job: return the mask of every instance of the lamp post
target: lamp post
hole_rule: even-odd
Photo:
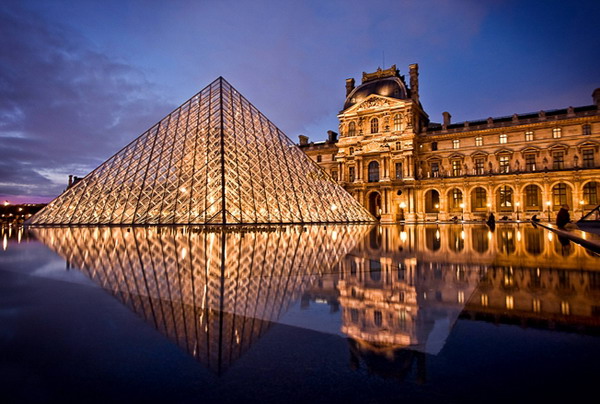
[[[520,202],[517,202],[515,203],[516,207],[517,221],[519,221],[519,210]]]
[[[463,203],[460,204],[461,210],[461,221],[464,221],[464,210],[465,204]]]
[[[584,204],[585,204],[584,200],[580,200],[579,202],[581,211],[581,217],[583,220],[584,214]]]
[[[403,201],[399,203],[400,211],[400,220],[403,221],[405,220],[404,211],[406,205],[404,201]]]
[[[434,206],[436,210],[436,222],[439,221],[439,204],[436,203]]]
[[[550,211],[551,203],[552,202],[548,201],[546,203],[548,211],[548,222],[551,222],[551,213]]]

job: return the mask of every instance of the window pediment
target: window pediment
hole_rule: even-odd
[[[474,152],[470,155],[472,158],[476,158],[478,157],[483,158],[487,158],[489,154],[489,153],[482,151],[479,150]]]
[[[529,146],[520,150],[520,153],[523,157],[528,154],[534,154],[537,156],[539,156],[542,150],[538,147],[533,146]]]
[[[569,146],[565,144],[559,143],[558,143],[549,147],[548,150],[551,152],[564,151],[565,155],[569,154],[568,153]]]
[[[600,149],[600,143],[595,141],[587,140],[582,142],[580,142],[576,147],[580,153],[582,149],[586,149],[593,148],[597,153]]]
[[[447,157],[451,160],[460,159],[464,159],[464,154],[460,153],[454,153]]]
[[[497,156],[502,155],[511,155],[515,152],[513,150],[506,148],[502,148],[497,150],[493,153]]]

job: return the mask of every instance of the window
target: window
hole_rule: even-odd
[[[355,168],[354,166],[350,166],[349,169],[349,182],[354,182],[355,180]]]
[[[460,176],[461,174],[461,161],[459,160],[453,160],[452,163],[452,175],[455,176]]]
[[[348,136],[355,136],[356,134],[356,126],[355,122],[350,122],[348,129]]]
[[[500,207],[503,208],[512,208],[513,204],[512,199],[513,201],[513,193],[512,188],[511,188],[507,186],[501,186],[499,189],[499,195]]]
[[[316,161],[319,162],[323,161],[322,160],[322,156],[321,155],[317,155],[316,157]]]
[[[510,156],[504,155],[499,157],[499,163],[500,173],[508,173],[510,170]]]
[[[582,151],[583,161],[583,167],[586,168],[593,168],[595,164],[594,159],[594,150],[592,149],[585,149]]]
[[[560,151],[558,151],[552,153],[553,161],[553,169],[557,170],[558,169],[563,169],[564,167],[564,152]]]
[[[352,324],[353,323],[358,323],[359,315],[358,310],[354,308],[353,307],[350,311]]]
[[[400,150],[402,149],[402,145],[401,142],[396,142],[395,146],[396,148],[396,150]]]
[[[438,146],[437,142],[432,142],[431,145],[431,149],[432,151],[436,151],[438,150]]]
[[[463,198],[462,193],[458,188],[454,188],[452,191],[452,196],[451,194],[452,202],[452,206],[454,209],[458,209],[463,202]]]
[[[526,200],[526,206],[529,207],[538,207],[539,205],[539,187],[535,185],[529,185],[525,188]]]
[[[583,199],[585,204],[590,205],[597,205],[598,203],[597,183],[593,181],[585,184],[583,188]]]
[[[585,135],[590,135],[591,133],[591,125],[589,124],[584,124],[582,127],[582,134]]]
[[[566,315],[570,315],[570,307],[569,303],[565,301],[561,301],[561,314]]]
[[[475,189],[474,207],[475,208],[482,208],[486,207],[487,199],[486,191],[483,187],[479,187]]]
[[[331,171],[331,175],[333,179],[333,180],[337,181],[338,179],[338,174],[337,170],[333,170]]]
[[[476,146],[482,146],[483,144],[483,138],[481,137],[477,137],[476,136],[475,141]]]
[[[532,308],[533,312],[538,313],[542,312],[541,311],[541,300],[536,298],[534,298],[532,302]]]
[[[431,177],[439,177],[439,162],[432,162],[430,163],[431,167]]]
[[[552,131],[552,137],[555,139],[561,138],[562,136],[562,132],[561,128],[554,128]]]
[[[507,134],[500,134],[499,139],[499,143],[502,144],[506,144],[507,142]]]
[[[398,162],[396,163],[395,164],[395,178],[397,179],[401,179],[403,178],[402,167],[403,169],[402,163]]]
[[[400,114],[396,114],[395,116],[394,114],[394,121],[393,119],[394,125],[394,130],[397,131],[401,130],[401,118]]]
[[[484,159],[482,158],[476,158],[475,161],[475,174],[478,175],[483,175],[484,173]]]
[[[370,132],[372,134],[378,133],[379,131],[379,123],[377,118],[373,118],[370,122],[371,129]]]
[[[381,327],[382,325],[382,312],[377,310],[378,311],[374,311],[374,322],[377,327]]]
[[[379,163],[376,161],[371,161],[368,165],[368,182],[378,182],[379,180]]]
[[[532,172],[536,170],[536,165],[535,160],[536,162],[535,155],[536,154],[526,154],[525,157],[525,167],[526,171]]]
[[[555,185],[552,190],[553,198],[553,204],[556,206],[561,206],[567,203],[567,189],[566,184],[562,183],[558,183],[560,184]]]
[[[453,142],[453,149],[459,149],[460,147],[460,140],[458,139],[454,139]]]
[[[353,155],[354,153],[354,149],[355,148],[351,147],[349,149],[349,155]]]
[[[533,131],[528,131],[526,132],[525,133],[525,141],[533,141],[534,139],[534,135]]]
[[[506,308],[509,309],[514,309],[514,297],[512,296],[506,296]]]
[[[481,294],[481,306],[486,307],[489,305],[489,298],[487,294]]]

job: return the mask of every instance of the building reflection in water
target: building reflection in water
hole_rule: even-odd
[[[118,228],[43,228],[34,230],[37,237],[61,255],[73,266],[79,268],[161,332],[214,371],[224,371],[251,346],[275,322],[314,328],[308,319],[301,323],[290,321],[295,309],[308,313],[317,304],[328,303],[331,316],[339,316],[326,331],[348,337],[351,367],[365,367],[383,377],[404,379],[414,370],[417,381],[425,378],[425,354],[437,354],[443,347],[457,318],[584,332],[600,329],[600,259],[583,248],[560,239],[543,229],[501,224],[493,231],[481,225],[357,226],[316,226],[267,228],[256,231],[204,231],[194,228]]]
[[[417,226],[384,226],[373,229],[341,262],[337,280],[318,288],[313,287],[304,294],[305,308],[308,301],[327,298],[341,307],[343,333],[349,337],[352,367],[362,366],[383,377],[404,378],[414,370],[416,381],[425,379],[424,353],[435,354],[441,350],[457,317],[543,328],[597,333],[600,329],[600,259],[594,254],[577,245],[559,240],[551,232],[528,225],[498,225],[494,231],[483,225],[421,225]]]

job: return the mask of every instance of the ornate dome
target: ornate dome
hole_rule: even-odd
[[[400,99],[408,99],[408,92],[404,83],[400,77],[394,76],[375,79],[364,82],[349,93],[344,104],[344,110],[366,99],[369,95],[373,94]]]

